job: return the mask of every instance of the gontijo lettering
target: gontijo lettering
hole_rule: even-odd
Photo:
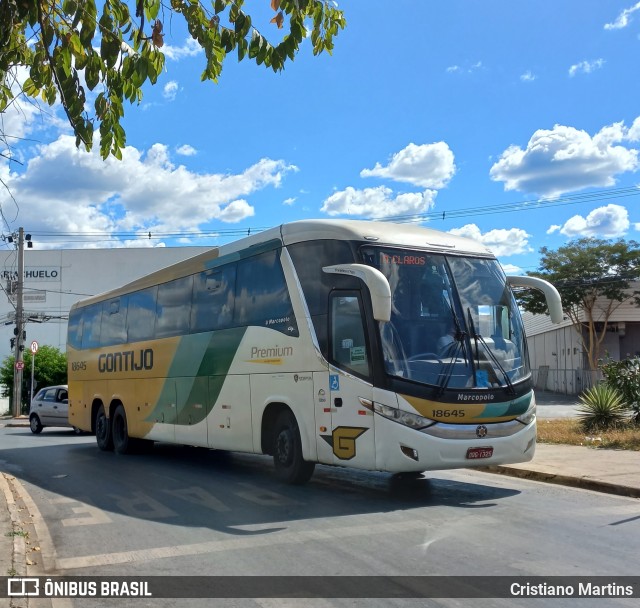
[[[130,371],[150,370],[153,368],[154,356],[153,349],[141,349],[137,351],[133,350],[102,354],[98,358],[98,372],[103,373]]]

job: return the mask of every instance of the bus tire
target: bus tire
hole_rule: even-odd
[[[113,443],[111,431],[111,425],[109,420],[106,416],[104,405],[101,404],[98,409],[95,422],[95,432],[97,444],[100,450],[105,451],[109,451],[113,450]]]
[[[134,451],[135,440],[131,439],[128,434],[128,428],[125,409],[124,406],[121,404],[116,407],[112,418],[111,431],[113,441],[114,451],[118,454],[127,454]]]
[[[306,483],[314,472],[315,462],[308,462],[303,459],[299,428],[294,415],[289,411],[283,411],[279,416],[274,427],[273,452],[274,465],[277,477],[283,482],[294,485],[300,485]]]

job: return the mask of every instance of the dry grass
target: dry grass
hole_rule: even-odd
[[[640,451],[640,426],[627,425],[604,431],[594,432],[585,432],[578,421],[571,419],[564,419],[542,420],[538,419],[538,443],[577,445],[610,449],[620,449]]]

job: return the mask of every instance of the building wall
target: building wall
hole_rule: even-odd
[[[578,394],[588,387],[597,379],[597,375],[585,371],[588,366],[582,344],[577,333],[568,320],[558,325],[553,325],[547,315],[534,315],[525,312],[523,316],[532,369],[536,378],[537,388],[571,394]],[[599,349],[598,358],[604,359],[608,357],[619,360],[632,356],[640,356],[640,308],[631,297],[619,306],[611,315],[608,323],[609,329]],[[601,307],[606,306],[606,301],[602,300]]]
[[[78,300],[110,290],[151,272],[206,251],[208,247],[169,248],[49,250],[24,249],[24,309],[26,314],[46,319],[41,322],[27,322],[25,348],[35,339],[40,345],[51,345],[64,351],[66,347],[67,318],[70,307]],[[15,316],[15,281],[17,277],[17,255],[15,250],[0,251],[0,319],[0,360],[11,354],[10,340],[13,336]]]

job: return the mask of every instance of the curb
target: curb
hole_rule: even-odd
[[[12,549],[9,561],[12,573],[10,576],[24,577],[27,573],[26,568],[26,545],[24,536],[14,533],[12,536]],[[5,473],[0,473],[0,493],[4,496],[7,506],[10,518],[12,529],[11,533],[21,529],[21,525],[17,508],[12,491]]]
[[[626,497],[640,498],[640,488],[634,488],[608,482],[596,480],[585,477],[579,477],[563,475],[510,467],[502,465],[503,466],[492,466],[475,468],[473,469],[483,472],[498,474],[524,479],[537,481],[578,488]]]

